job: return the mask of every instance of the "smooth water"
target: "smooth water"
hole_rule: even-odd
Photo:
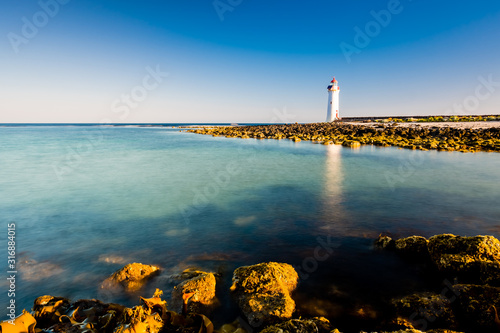
[[[357,149],[292,141],[230,139],[192,134],[169,128],[115,127],[28,126],[0,128],[0,220],[5,237],[1,237],[0,248],[7,249],[7,224],[16,223],[18,274],[16,284],[16,309],[30,308],[37,296],[48,294],[72,298],[98,298],[104,301],[134,305],[138,303],[137,295],[114,294],[100,288],[101,281],[130,261],[161,265],[163,273],[140,293],[147,297],[157,287],[169,292],[173,286],[169,276],[192,266],[223,274],[218,288],[222,306],[215,316],[216,323],[231,321],[238,315],[226,294],[234,267],[268,261],[286,262],[294,265],[303,279],[295,295],[299,315],[323,315],[340,321],[362,308],[375,312],[389,298],[426,287],[426,278],[392,255],[374,250],[373,241],[381,232],[397,237],[451,233],[466,235],[489,234],[500,237],[500,153],[467,154],[431,151],[416,151],[368,146]],[[0,304],[7,304],[8,281],[1,278]],[[5,249],[0,267],[6,272],[7,253]],[[314,252],[323,245],[320,259]]]

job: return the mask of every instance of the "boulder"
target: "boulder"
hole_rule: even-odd
[[[500,270],[500,244],[499,240],[492,236],[484,236],[464,237],[447,234],[432,236],[429,240],[428,247],[431,258],[440,271],[451,273],[466,277],[476,282],[487,283],[498,283]]]
[[[425,261],[429,259],[428,243],[427,239],[421,236],[409,236],[411,237],[402,238],[395,241],[395,251],[399,254],[403,256],[421,260],[421,261]]]
[[[451,300],[443,295],[426,292],[424,293],[413,294],[402,298],[392,300],[392,304],[398,317],[401,318],[408,318],[412,326],[414,326],[409,328],[416,328],[426,330],[429,328],[457,328],[458,326],[456,318],[452,308]]]
[[[323,333],[338,332],[338,330],[333,330],[330,323],[326,318],[320,317],[321,318],[303,319],[294,319],[290,320],[271,326],[265,328],[261,333],[311,333],[309,332]]]
[[[500,330],[500,321],[498,317],[498,312],[500,312],[500,288],[496,287],[480,285],[458,284],[453,286],[454,292],[458,297],[457,313],[464,327],[467,327],[473,330],[477,329],[486,331],[489,330]]]
[[[388,236],[384,236],[380,235],[375,242],[375,246],[380,249],[389,250],[393,250],[395,247],[395,242],[392,238]]]
[[[291,265],[283,263],[270,262],[249,266],[240,267],[236,269],[233,274],[233,284],[230,289],[237,300],[241,310],[251,325],[257,327],[266,324],[271,324],[288,319],[290,319],[295,309],[295,303],[291,297],[291,292],[296,288],[298,281],[298,274]]]
[[[482,261],[480,264],[480,281],[484,284],[500,287],[500,262],[498,261]]]
[[[106,289],[110,289],[115,288],[118,286],[122,286],[125,290],[129,292],[133,292],[137,291],[142,288],[145,283],[151,278],[159,273],[160,269],[158,266],[151,265],[147,265],[140,263],[131,263],[118,270],[105,280],[101,286],[101,288]]]
[[[216,306],[218,302],[216,298],[216,279],[214,274],[200,271],[189,271],[182,275],[190,277],[173,288],[172,295],[172,310],[181,313],[197,313],[208,314]]]

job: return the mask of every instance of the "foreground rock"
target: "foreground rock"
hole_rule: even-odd
[[[268,327],[261,331],[261,333],[307,333],[311,332],[322,333],[339,333],[338,329],[333,329],[330,323],[327,319],[323,318],[314,318],[310,319],[295,319],[289,320],[285,322]]]
[[[172,307],[174,311],[185,314],[190,313],[196,313],[209,314],[218,303],[215,293],[216,293],[216,279],[214,274],[200,271],[190,272],[186,275],[190,277],[172,289]]]
[[[418,328],[424,330],[428,328],[439,328],[445,330],[461,328],[468,332],[500,332],[500,320],[497,313],[500,308],[500,288],[498,287],[500,279],[500,241],[492,236],[485,236],[463,237],[450,234],[432,236],[428,241],[422,237],[414,236],[393,241],[389,236],[380,236],[375,243],[377,247],[393,251],[407,257],[416,258],[426,257],[428,261],[447,277],[444,281],[445,286],[439,294],[429,292],[411,295],[391,301],[397,317],[392,321],[410,329]],[[452,284],[448,281],[461,281],[461,284]]]
[[[457,274],[467,279],[484,283],[498,283],[500,270],[500,241],[492,236],[459,237],[451,234],[435,235],[429,239],[428,249],[432,259],[438,269],[446,273],[452,273]]]
[[[492,236],[483,236],[463,237],[450,234],[440,234],[432,237],[428,240],[420,236],[413,236],[396,240],[396,242],[387,236],[380,236],[375,242],[375,246],[382,249],[394,251],[402,256],[410,259],[414,261],[424,261],[432,263],[441,272],[451,277],[460,279],[464,282],[486,284],[500,286],[500,241]]]
[[[498,312],[500,309],[500,288],[488,286],[459,284],[454,286],[454,292],[458,295],[458,299],[456,307],[457,316],[461,318],[467,329],[474,330],[478,329],[484,331],[500,331],[500,320],[498,317]]]
[[[428,293],[413,294],[402,298],[393,300],[392,304],[399,318],[409,318],[409,324],[415,328],[426,330],[429,328],[451,328],[455,329],[459,326],[452,308],[452,302],[447,296],[428,292]]]
[[[161,299],[162,292],[158,288],[152,298],[141,298],[142,304],[131,308],[111,303],[107,304],[96,300],[80,300],[73,303],[66,299],[60,297],[42,296],[36,299],[33,309],[37,332],[40,328],[43,332],[56,333],[70,332],[75,333],[149,333],[170,332],[189,333],[213,333],[213,325],[209,319],[202,315],[194,314],[187,316],[183,316],[168,310],[166,302]],[[31,330],[25,330],[20,327],[15,327],[14,330],[4,332],[15,333],[34,332],[35,324],[31,324]]]
[[[394,246],[395,244],[395,249],[399,254],[403,256],[421,260],[423,261],[428,260],[429,256],[428,245],[428,240],[421,236],[410,236],[410,237],[399,239],[395,241]]]
[[[295,309],[295,303],[291,297],[291,292],[296,288],[298,281],[298,275],[291,265],[283,263],[271,262],[237,268],[234,272],[233,277],[233,283],[231,290],[238,301],[239,307],[252,327],[264,327],[264,325],[290,319]]]
[[[132,263],[128,264],[119,270],[114,273],[103,282],[101,288],[106,289],[113,289],[121,285],[126,291],[130,292],[134,292],[140,290],[147,281],[154,276],[159,273],[160,267],[151,265],[147,265],[140,263]]]

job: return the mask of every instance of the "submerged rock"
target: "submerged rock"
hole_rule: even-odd
[[[172,306],[174,311],[181,313],[191,313],[189,312],[208,314],[218,302],[215,295],[216,289],[216,279],[214,274],[200,271],[190,271],[183,275],[189,277],[188,279],[182,282],[173,289],[172,294]]]
[[[101,286],[101,288],[106,289],[115,288],[120,285],[124,287],[126,291],[132,292],[137,291],[152,277],[159,273],[160,267],[152,265],[147,265],[140,263],[132,263],[125,266],[121,269],[117,271],[105,280]]]
[[[241,310],[251,325],[255,327],[288,319],[290,319],[295,309],[295,303],[291,297],[291,292],[296,288],[298,281],[298,274],[291,265],[283,263],[270,262],[250,266],[246,266],[238,268],[234,271],[233,278],[233,283],[231,290],[237,299]]]
[[[380,235],[375,242],[375,246],[380,249],[389,250],[393,250],[395,247],[395,242],[391,237],[387,236]]]
[[[375,246],[380,249],[389,250],[394,251],[402,256],[411,258],[412,259],[425,260],[429,260],[429,254],[427,245],[429,240],[421,236],[412,236],[395,240],[388,236],[384,236],[380,235],[375,241]]]
[[[440,294],[428,293],[421,293],[417,294],[413,294],[402,298],[392,300],[392,304],[399,318],[408,318],[411,325],[415,328],[426,330],[429,328],[457,328],[458,326],[456,318],[452,308],[450,299]]]
[[[500,321],[498,317],[498,311],[500,311],[500,288],[496,287],[478,285],[458,284],[453,286],[455,292],[458,296],[457,314],[461,319],[466,327],[471,329],[490,330],[500,330]]]

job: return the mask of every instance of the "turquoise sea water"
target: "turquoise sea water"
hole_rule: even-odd
[[[425,277],[392,255],[373,250],[373,241],[381,232],[397,237],[451,233],[466,235],[490,234],[500,238],[500,155],[493,153],[468,154],[365,146],[355,150],[339,146],[326,146],[303,142],[231,139],[186,133],[174,128],[114,127],[26,126],[0,128],[0,224],[5,236],[0,239],[0,248],[7,249],[7,224],[16,223],[18,271],[16,286],[17,309],[30,308],[36,296],[48,294],[72,298],[94,298],[131,305],[138,304],[137,295],[116,294],[100,289],[101,281],[128,262],[139,262],[160,265],[163,273],[140,293],[147,297],[157,287],[167,292],[173,287],[169,276],[190,267],[216,271],[222,275],[219,290],[222,306],[215,316],[217,322],[231,321],[238,315],[226,293],[234,267],[268,261],[292,263],[300,273],[302,281],[295,295],[299,314],[326,316],[341,323],[361,306],[378,309],[391,297],[428,287]],[[2,277],[0,304],[7,304],[8,283]],[[314,259],[315,249],[323,244],[329,246],[320,260]],[[3,251],[0,267],[6,272],[7,250]]]

